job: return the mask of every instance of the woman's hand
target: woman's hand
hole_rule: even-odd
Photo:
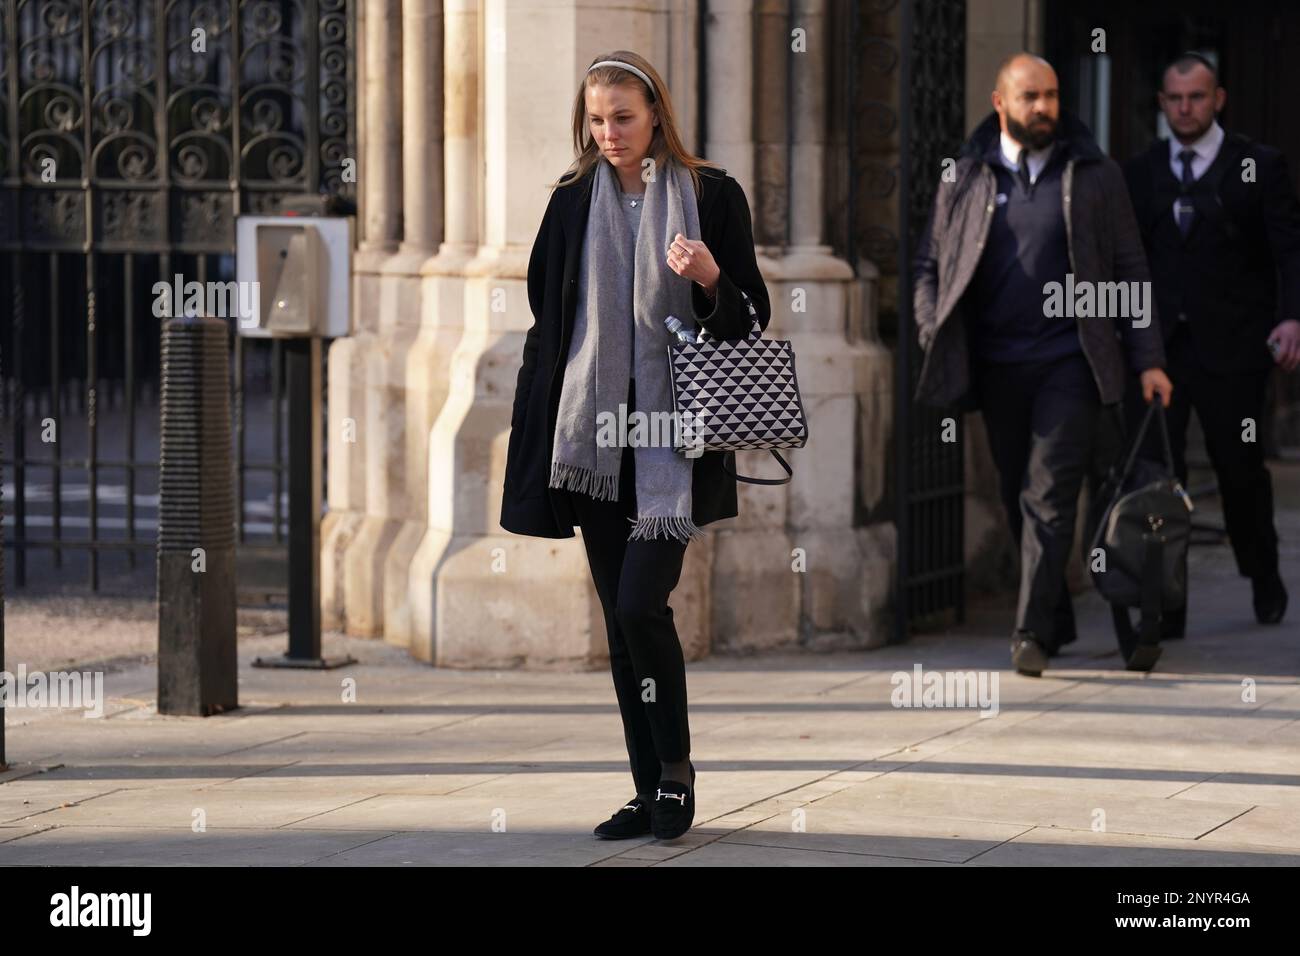
[[[720,270],[711,253],[702,240],[690,240],[678,232],[667,252],[667,264],[677,274],[700,284],[707,294],[715,291],[720,274]]]

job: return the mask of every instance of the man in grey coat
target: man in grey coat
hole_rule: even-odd
[[[1145,401],[1158,394],[1166,407],[1172,393],[1141,240],[1120,168],[1099,150],[1085,125],[1059,109],[1059,89],[1054,69],[1043,59],[1023,52],[1002,62],[992,96],[994,111],[976,130],[954,163],[946,163],[914,264],[913,311],[925,357],[916,392],[918,402],[982,409],[1011,531],[1021,545],[1020,594],[1011,648],[1013,666],[1022,673],[1038,677],[1061,645],[1074,639],[1074,617],[1064,574],[1073,540],[1078,496],[1092,459],[1100,406],[1120,402],[1129,372],[1139,375]]]

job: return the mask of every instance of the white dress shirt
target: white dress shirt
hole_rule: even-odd
[[[1182,162],[1178,155],[1185,149],[1191,149],[1195,154],[1191,161],[1192,179],[1197,180],[1204,174],[1216,157],[1225,138],[1224,132],[1215,119],[1210,127],[1199,139],[1185,146],[1174,137],[1169,138],[1170,156],[1170,165],[1176,181],[1182,182]],[[1172,207],[1174,217],[1177,221],[1179,200],[1176,199]]]
[[[1013,139],[1004,131],[1000,136],[1002,161],[1005,166],[1014,172],[1018,171],[1018,164],[1019,156],[1022,146]],[[1038,150],[1030,150],[1027,159],[1027,164],[1031,183],[1035,182],[1049,158],[1055,143]]]
[[[1182,162],[1178,155],[1185,149],[1191,149],[1195,154],[1191,162],[1193,179],[1199,179],[1205,172],[1218,154],[1225,137],[1224,131],[1215,119],[1207,131],[1195,142],[1185,145],[1172,136],[1169,141],[1170,155],[1170,165],[1176,181],[1181,183],[1183,174]]]
[[[1216,119],[1207,131],[1193,143],[1185,145],[1172,136],[1169,140],[1170,154],[1170,165],[1176,181],[1181,183],[1183,165],[1179,155],[1184,149],[1191,149],[1195,154],[1191,161],[1191,168],[1193,179],[1198,179],[1205,173],[1216,157],[1226,136]],[[1180,199],[1175,199],[1171,209],[1177,223]],[[1186,312],[1179,312],[1177,317],[1179,321],[1187,321]]]

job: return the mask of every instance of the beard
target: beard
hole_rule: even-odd
[[[1014,139],[1035,151],[1042,149],[1053,143],[1056,137],[1057,127],[1056,121],[1050,118],[1044,117],[1041,124],[1033,126],[1026,126],[1008,115],[1006,119],[1008,132]]]
[[[1217,116],[1212,116],[1209,120],[1203,124],[1198,123],[1194,120],[1191,122],[1190,127],[1187,131],[1174,130],[1174,132],[1181,142],[1188,143],[1194,142],[1202,137],[1210,128]]]

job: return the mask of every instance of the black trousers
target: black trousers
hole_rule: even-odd
[[[1255,441],[1243,441],[1244,419],[1252,420],[1257,431],[1263,418],[1268,372],[1251,372],[1232,375],[1216,375],[1205,370],[1196,359],[1186,325],[1181,323],[1166,346],[1168,375],[1175,388],[1166,416],[1175,471],[1185,486],[1188,482],[1185,433],[1194,408],[1205,437],[1207,452],[1216,475],[1226,529],[1240,574],[1247,577],[1268,577],[1278,572],[1278,539],[1274,524],[1271,477],[1265,465],[1261,435],[1255,434]],[[1146,409],[1134,379],[1124,402],[1129,436],[1135,435]],[[1164,461],[1157,427],[1153,423],[1139,453],[1155,461]]]
[[[611,668],[632,773],[638,793],[653,793],[660,780],[661,762],[678,762],[688,758],[690,748],[684,656],[667,599],[679,581],[687,544],[672,539],[627,541],[636,512],[633,448],[626,447],[620,464],[619,501],[598,501],[585,494],[569,492],[577,516],[595,587],[603,608]],[[628,408],[636,408],[631,394]]]
[[[1094,435],[1101,406],[1098,390],[1086,357],[1078,353],[1054,361],[1025,363],[979,363],[974,367],[975,383],[999,477],[1000,493],[1013,536],[1020,544],[1021,576],[1015,629],[1030,631],[1047,646],[1063,644],[1075,636],[1075,621],[1065,573],[1073,543],[1079,491],[1093,467]]]

